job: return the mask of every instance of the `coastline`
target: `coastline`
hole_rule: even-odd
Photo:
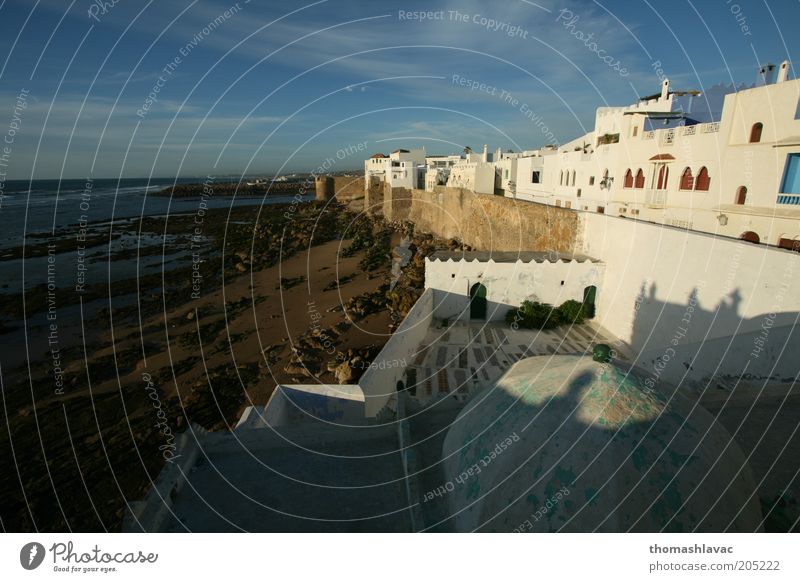
[[[121,226],[127,233],[156,232],[172,237],[171,252],[183,247],[183,256],[149,275],[112,281],[110,285],[96,282],[81,295],[58,286],[57,349],[53,348],[45,289],[26,290],[24,339],[19,328],[2,329],[4,339],[21,346],[30,354],[21,364],[3,369],[3,402],[9,428],[0,439],[6,485],[0,497],[6,528],[79,531],[118,530],[127,500],[140,498],[169,458],[169,443],[193,421],[209,430],[228,430],[246,405],[265,404],[278,383],[350,383],[358,380],[422,290],[425,255],[454,244],[423,234],[413,235],[413,254],[400,272],[393,272],[392,249],[411,233],[408,225],[388,224],[355,213],[345,206],[312,202],[295,205],[208,210],[206,214],[203,244],[192,249],[192,217],[148,218]],[[30,452],[30,458],[19,470],[27,492],[39,491],[37,506],[28,510],[13,477],[11,443]],[[45,466],[58,473],[60,498],[46,493],[52,490]],[[136,261],[140,252],[129,250],[106,263]],[[87,513],[84,506],[99,498],[110,499],[108,506]],[[67,319],[78,325],[75,335],[67,332]],[[84,485],[78,474],[98,476]],[[65,507],[74,503],[85,511]]]

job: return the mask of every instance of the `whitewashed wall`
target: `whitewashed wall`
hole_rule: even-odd
[[[487,289],[487,318],[491,320],[503,320],[509,308],[517,307],[527,299],[558,305],[569,299],[582,300],[585,287],[595,285],[600,293],[604,269],[603,263],[569,261],[545,262],[495,262],[491,260],[485,262],[448,259],[444,261],[427,259],[426,263],[425,286],[436,290],[434,312],[435,317],[445,319],[469,319],[469,289],[476,283],[481,282]]]
[[[359,383],[365,397],[365,414],[368,418],[376,416],[390,401],[395,395],[397,382],[401,380],[408,364],[416,355],[428,331],[433,315],[434,296],[432,291],[426,290],[414,305],[406,317],[373,361],[374,367],[370,367],[360,378]]]
[[[720,376],[747,373],[759,377],[794,378],[798,370],[796,355],[800,349],[800,330],[796,330],[800,308],[800,254],[722,237],[590,213],[581,213],[582,239],[578,251],[601,258],[606,265],[602,292],[598,294],[597,315],[603,326],[640,353],[638,364],[675,384],[685,379],[699,380],[714,375]]]

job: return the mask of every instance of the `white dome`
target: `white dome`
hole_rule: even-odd
[[[760,531],[761,513],[753,480],[739,447],[707,411],[670,392],[648,390],[646,378],[625,372],[613,364],[601,364],[586,356],[540,356],[519,361],[493,387],[475,396],[450,427],[442,450],[449,511],[456,531],[748,531]]]

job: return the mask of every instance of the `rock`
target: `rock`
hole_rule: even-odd
[[[194,310],[190,310],[190,311],[186,313],[185,319],[189,321],[191,321],[195,319],[195,312]]]
[[[243,263],[237,263],[235,266],[236,270],[240,272],[246,272],[247,270],[247,266]]]
[[[339,384],[348,384],[353,380],[354,376],[354,372],[349,363],[350,362],[344,362],[335,368],[335,375],[336,379]]]

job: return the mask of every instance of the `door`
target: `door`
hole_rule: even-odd
[[[595,314],[596,286],[589,286],[584,289],[584,296],[583,301],[585,308],[586,317],[590,319],[594,318]]]
[[[470,290],[470,319],[474,319],[485,320],[487,311],[487,301],[486,297],[487,293],[486,287],[479,283],[475,283]]]

